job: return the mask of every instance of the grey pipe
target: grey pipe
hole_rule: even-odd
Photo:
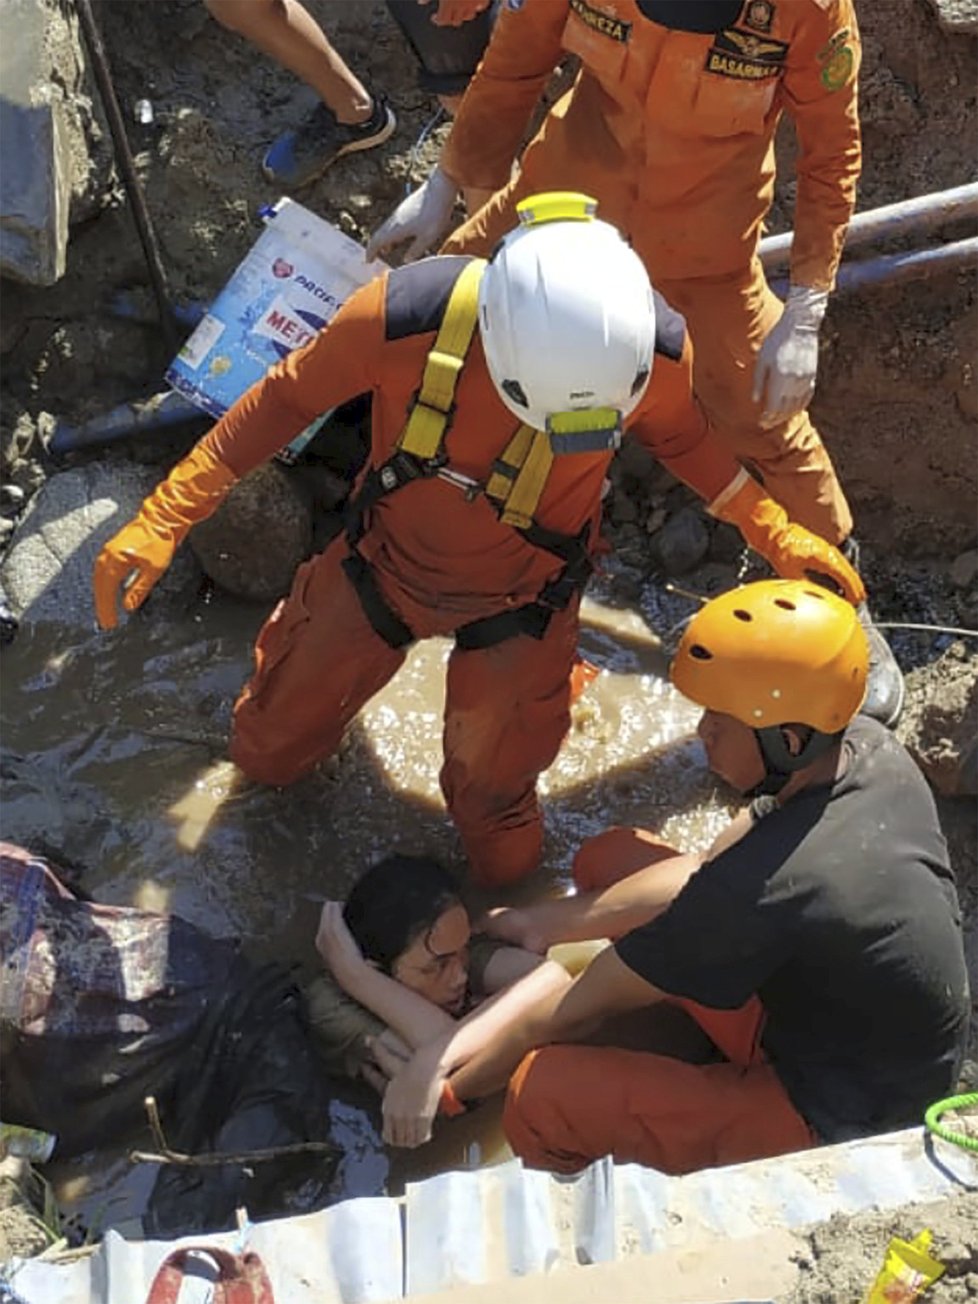
[[[857,214],[852,218],[846,235],[845,250],[906,234],[919,234],[951,221],[978,215],[978,183],[970,183],[955,188],[903,201]],[[782,265],[789,259],[794,233],[789,232],[762,239],[758,250],[766,271]]]
[[[965,269],[978,266],[978,237],[971,237],[933,248],[899,254],[883,255],[867,260],[841,263],[837,277],[836,294],[876,285],[882,286],[927,278],[937,273]],[[782,298],[786,295],[789,285],[787,278],[783,276],[770,281],[771,289]]]

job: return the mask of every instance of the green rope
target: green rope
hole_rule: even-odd
[[[939,1122],[940,1116],[951,1110],[972,1108],[978,1105],[978,1092],[972,1092],[943,1099],[931,1105],[926,1111],[924,1122],[928,1130],[942,1139],[972,1152],[978,1152],[978,1137],[971,1136],[955,1131]]]

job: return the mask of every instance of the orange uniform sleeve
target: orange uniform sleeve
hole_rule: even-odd
[[[799,146],[791,269],[791,283],[819,289],[832,289],[847,229],[855,202],[856,187],[861,165],[861,147],[856,85],[862,51],[852,0],[803,0],[811,14],[790,46],[782,88],[785,105],[795,123]]]
[[[460,186],[498,190],[509,181],[512,165],[533,110],[562,53],[561,36],[569,14],[569,0],[527,0],[519,9],[503,5],[482,60],[468,87],[440,159],[440,168]]]
[[[375,387],[385,333],[384,312],[387,278],[384,274],[356,292],[308,345],[289,354],[240,397],[200,443],[240,478],[281,449],[319,415],[348,400]]]
[[[742,468],[713,429],[692,391],[692,347],[687,334],[680,359],[674,360],[658,352],[655,356],[650,384],[642,403],[628,422],[628,430],[676,476],[696,492],[705,502],[710,503],[729,486]]]

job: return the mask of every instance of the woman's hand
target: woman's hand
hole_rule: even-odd
[[[377,1040],[374,1044],[374,1058],[382,1071],[389,1074],[390,1078],[383,1100],[383,1138],[386,1143],[400,1147],[413,1148],[427,1142],[431,1137],[433,1121],[438,1111],[444,1078],[439,1066],[438,1056],[425,1049],[418,1051],[406,1064],[395,1057]]]
[[[315,941],[316,950],[325,962],[337,982],[352,995],[348,986],[368,964],[343,919],[343,903],[328,900],[323,906]]]
[[[392,1029],[388,1028],[377,1036],[366,1039],[365,1046],[368,1058],[364,1060],[361,1066],[361,1075],[377,1092],[382,1097],[387,1088],[393,1070],[398,1071],[412,1058],[413,1051]],[[387,1065],[388,1072],[379,1066],[379,1058]]]
[[[473,926],[474,931],[487,933],[491,936],[538,954],[544,955],[548,948],[548,943],[534,922],[528,911],[514,907],[499,907],[488,910]]]

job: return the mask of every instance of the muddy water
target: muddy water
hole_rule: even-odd
[[[178,912],[214,934],[242,936],[255,954],[314,964],[312,940],[321,899],[343,896],[363,868],[391,848],[432,851],[462,869],[460,854],[438,790],[443,671],[449,644],[434,639],[414,649],[401,673],[362,713],[339,755],[289,790],[270,790],[243,783],[223,756],[231,704],[250,667],[250,644],[264,612],[220,597],[177,620],[154,619],[152,610],[111,635],[93,634],[71,646],[45,632],[25,632],[4,655],[4,835],[82,867],[85,890],[99,900]],[[545,868],[522,895],[564,890],[573,853],[584,839],[613,823],[639,823],[685,847],[703,847],[728,817],[726,799],[707,775],[693,731],[697,713],[664,683],[665,652],[649,626],[662,631],[690,608],[647,587],[632,607],[617,603],[613,574],[584,603],[581,652],[602,669],[574,708],[572,733],[540,785],[548,823]],[[498,1127],[492,1108],[449,1133],[433,1152],[397,1166],[401,1176],[489,1160],[500,1153]],[[115,1167],[95,1187],[117,1223],[127,1211]],[[92,1203],[93,1189],[74,1165],[62,1193],[77,1207]],[[347,1191],[362,1185],[351,1172]]]

